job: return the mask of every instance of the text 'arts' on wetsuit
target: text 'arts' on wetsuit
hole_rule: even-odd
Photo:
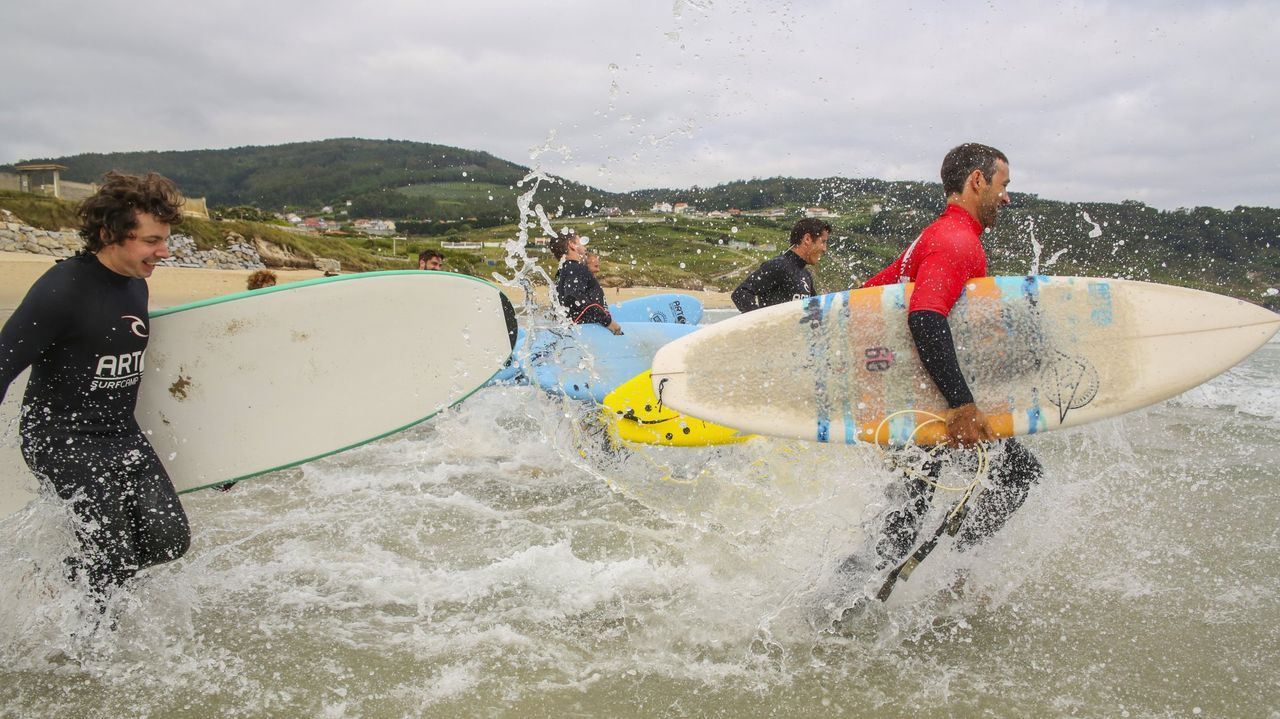
[[[815,283],[805,261],[791,249],[764,263],[747,277],[732,293],[731,298],[738,310],[743,313],[793,300],[807,298],[816,294]]]
[[[572,322],[582,324],[599,324],[607,326],[612,322],[611,313],[608,311],[603,289],[596,278],[582,261],[566,260],[561,266],[557,274],[557,295],[560,302],[565,308]]]
[[[142,568],[183,555],[190,541],[187,520],[166,471],[133,417],[149,338],[148,289],[145,280],[122,276],[104,266],[94,254],[84,253],[57,264],[38,279],[0,332],[0,399],[21,370],[31,367],[20,424],[23,455],[32,471],[50,481],[60,497],[70,501],[81,522],[76,531],[86,554],[78,560],[96,591],[123,581]]]

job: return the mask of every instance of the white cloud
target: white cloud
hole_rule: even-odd
[[[1273,79],[1280,55],[1271,33],[1273,9],[1262,2],[1166,3],[1028,0],[1018,5],[852,1],[698,0],[650,3],[574,0],[548,3],[250,2],[210,0],[193,7],[160,2],[86,5],[55,0],[0,8],[0,24],[8,29],[0,60],[9,71],[0,111],[0,161],[99,151],[222,147],[352,136],[417,140],[483,150],[525,165],[537,160],[546,170],[613,190],[685,186],[776,175],[934,180],[941,155],[958,141],[983,140],[1007,150],[1014,164],[1014,189],[1062,200],[1142,200],[1160,207],[1242,204],[1280,206],[1280,144],[1271,128],[1280,106]]]

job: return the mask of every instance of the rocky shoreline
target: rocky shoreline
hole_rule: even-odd
[[[266,267],[256,246],[239,235],[229,235],[226,249],[199,250],[193,238],[176,233],[170,238],[169,247],[172,256],[159,264],[163,266],[212,269],[262,269]],[[83,250],[84,242],[75,231],[52,231],[12,222],[0,223],[0,251],[23,252],[59,257],[69,257]]]

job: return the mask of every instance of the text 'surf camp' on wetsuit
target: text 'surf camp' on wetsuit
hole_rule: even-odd
[[[79,562],[95,589],[122,582],[142,568],[183,555],[190,540],[187,520],[165,470],[133,418],[143,372],[149,332],[147,282],[117,274],[101,264],[95,255],[85,253],[57,264],[38,279],[0,332],[0,400],[20,371],[31,367],[20,423],[23,456],[34,473],[49,480],[59,496],[71,502],[82,522],[77,531],[85,551]]]
[[[816,293],[814,280],[804,260],[793,251],[789,250],[765,262],[745,279],[732,293],[731,298],[738,310],[745,313],[757,309],[812,296]]]
[[[572,322],[582,324],[599,324],[607,326],[613,321],[604,298],[604,291],[597,280],[584,263],[567,259],[562,265],[557,275],[557,294],[560,302],[565,308]]]

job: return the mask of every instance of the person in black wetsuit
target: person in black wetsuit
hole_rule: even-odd
[[[139,178],[111,172],[99,190],[79,206],[85,251],[50,268],[34,285],[0,331],[0,400],[20,371],[31,368],[20,421],[22,452],[28,467],[70,504],[78,520],[75,532],[83,551],[67,560],[71,576],[84,576],[100,608],[111,591],[145,568],[183,556],[191,541],[187,518],[164,467],[133,418],[145,361],[149,330],[147,279],[160,261],[167,257],[170,226],[181,221],[182,198],[171,181],[154,173]]]
[[[549,246],[555,258],[561,262],[557,275],[557,298],[573,322],[579,324],[601,324],[617,335],[622,334],[622,330],[611,315],[604,297],[604,292],[597,279],[584,262],[586,251],[577,233],[568,232],[557,236],[550,241]]]
[[[419,255],[419,270],[444,271],[444,256],[440,251],[432,249],[428,249],[422,251]]]
[[[814,279],[807,266],[816,264],[825,252],[831,228],[827,222],[813,218],[806,218],[796,223],[790,234],[791,247],[785,252],[765,262],[745,279],[732,293],[731,298],[738,310],[744,313],[764,307],[817,295]]]

